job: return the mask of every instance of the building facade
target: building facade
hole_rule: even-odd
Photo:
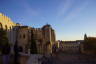
[[[88,54],[96,54],[96,37],[93,37],[87,36],[85,33],[84,37],[84,41],[81,45],[81,49],[82,47],[81,52],[81,53]]]
[[[41,28],[32,28],[31,31],[31,35],[32,33],[31,39],[35,41],[37,49],[37,53],[42,54],[43,54],[44,50],[43,52],[43,44],[44,42],[42,30]]]
[[[75,53],[80,52],[80,42],[78,41],[60,41],[60,49],[64,52]]]
[[[53,53],[52,52],[52,47],[56,40],[55,37],[55,33],[51,26],[48,24],[45,25],[41,28],[32,28],[33,32],[33,36],[35,37],[33,37],[36,41],[38,53],[45,54]]]
[[[15,30],[16,28],[15,27],[21,24],[17,24],[12,21],[9,17],[1,13],[0,14],[0,28],[6,31],[7,32],[8,42],[9,42],[11,46],[11,50],[12,54],[13,52],[14,43],[16,42],[17,36],[16,38],[17,34],[17,31]]]
[[[51,26],[47,24],[48,25],[46,25],[41,28],[34,28],[26,26],[20,26],[18,30],[18,35],[17,39],[18,45],[22,47],[24,52],[25,50],[29,51],[27,50],[30,49],[32,42],[33,44],[33,39],[35,41],[37,50],[37,53],[42,54],[47,54],[52,53],[52,47],[55,42],[55,33]]]
[[[14,43],[15,38],[13,29],[16,25],[17,24],[13,22],[10,18],[5,15],[1,13],[0,14],[0,28],[1,28],[7,31],[8,39],[10,44]]]
[[[17,35],[17,39],[18,47],[21,48],[22,48],[22,52],[26,53],[30,52],[28,50],[31,48],[29,47],[31,40],[31,36],[30,27],[26,26],[19,26],[18,30],[16,31],[18,31]]]
[[[10,18],[1,13],[0,14],[0,28],[1,28],[7,31],[9,43],[12,44],[12,49],[14,45],[14,43],[16,43],[17,42],[19,47],[23,49],[21,50],[26,53],[28,53],[28,51],[30,48],[30,43],[31,45],[33,38],[35,40],[38,53],[43,54],[52,53],[52,47],[56,40],[55,36],[55,32],[53,28],[52,29],[51,25],[47,24],[40,28],[35,28],[27,26],[22,26],[19,24],[14,23]]]
[[[42,27],[43,34],[44,44],[43,43],[44,47],[44,51],[47,53],[45,54],[49,53],[52,53],[52,47],[56,42],[55,33],[54,29],[52,29],[51,25],[47,24],[46,25]]]

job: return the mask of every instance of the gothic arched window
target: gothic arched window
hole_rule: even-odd
[[[1,30],[3,28],[1,22],[0,25]]]
[[[8,30],[7,24],[6,26],[5,24],[5,29]]]

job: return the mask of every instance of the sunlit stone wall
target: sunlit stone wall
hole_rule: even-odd
[[[14,36],[13,27],[17,26],[16,25],[16,23],[15,23],[7,16],[1,13],[0,14],[0,28],[1,28],[7,31],[7,32],[9,43],[13,43],[14,39]]]

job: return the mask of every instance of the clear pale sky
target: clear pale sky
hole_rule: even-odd
[[[4,13],[5,15],[10,17],[14,22],[18,22],[24,25],[26,25],[38,28],[38,27],[42,27],[44,25],[48,23],[52,25],[52,26],[55,30],[56,32],[56,36],[57,40],[78,40],[83,39],[83,37],[85,33],[89,35],[87,36],[96,36],[96,0],[0,0],[0,12]]]

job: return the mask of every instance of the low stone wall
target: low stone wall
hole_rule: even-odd
[[[27,64],[41,64],[41,62],[37,60],[39,59],[43,56],[39,54],[31,54],[29,60],[28,59]]]
[[[41,64],[41,62],[37,60],[43,56],[39,54],[26,54],[22,53],[21,55],[20,53],[20,64]]]
[[[20,61],[19,59],[20,64],[27,64],[28,59],[29,61],[30,55],[31,54],[19,53],[20,55]]]

